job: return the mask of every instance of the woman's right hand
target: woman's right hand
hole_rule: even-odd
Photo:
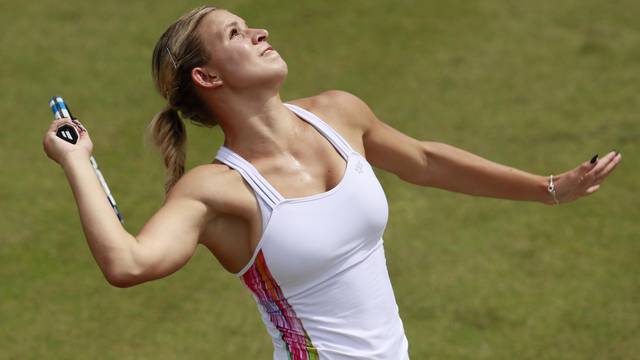
[[[93,144],[86,129],[82,125],[79,121],[68,118],[63,118],[58,120],[54,120],[44,136],[43,143],[44,151],[49,158],[61,165],[69,158],[77,155],[89,159],[93,149]],[[57,129],[66,124],[71,125],[77,129],[79,134],[79,138],[76,144],[72,144],[58,137],[56,134]]]

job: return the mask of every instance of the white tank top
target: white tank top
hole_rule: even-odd
[[[368,161],[356,151],[329,125],[312,113],[292,104],[284,104],[292,111],[325,136],[346,161],[346,170],[340,182],[329,191],[309,196],[285,199],[250,163],[222,144],[216,155],[217,159],[239,172],[255,192],[262,213],[263,233],[250,261],[237,275],[254,296],[268,332],[272,338],[275,360],[340,359],[378,359],[399,360],[408,359],[408,345],[386,266],[382,237],[388,218],[388,206],[384,192]]]

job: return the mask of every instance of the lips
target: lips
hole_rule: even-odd
[[[261,56],[262,56],[267,52],[272,50],[274,49],[270,46],[269,46],[263,50],[260,55]]]

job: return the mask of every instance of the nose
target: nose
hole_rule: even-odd
[[[256,44],[261,43],[259,42],[265,41],[268,37],[268,31],[265,29],[256,29],[253,34],[252,39],[253,43]]]

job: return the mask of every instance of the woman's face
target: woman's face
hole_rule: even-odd
[[[207,67],[223,80],[223,85],[235,89],[239,89],[272,84],[278,86],[285,78],[288,70],[286,64],[277,51],[272,49],[267,41],[268,35],[267,30],[248,28],[243,19],[225,10],[216,10],[206,15],[199,28],[205,48],[213,55]]]

